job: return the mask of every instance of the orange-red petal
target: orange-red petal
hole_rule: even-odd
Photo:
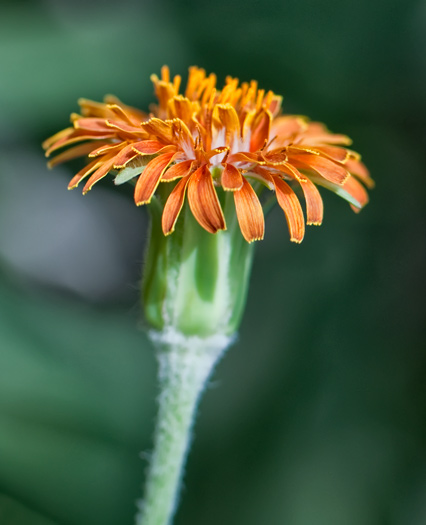
[[[264,236],[264,227],[265,229],[263,210],[257,195],[247,180],[243,176],[243,185],[241,189],[234,192],[234,199],[237,216],[241,231],[246,241],[250,243],[256,240],[262,240]]]
[[[106,176],[112,168],[114,161],[114,157],[106,159],[102,162],[101,166],[93,173],[87,182],[83,190],[83,195],[90,191],[94,184]]]
[[[169,143],[173,141],[174,135],[172,121],[165,121],[161,119],[157,118],[152,118],[146,122],[140,123],[143,130],[150,134],[155,136],[164,142]]]
[[[74,121],[74,125],[75,129],[79,129],[87,131],[103,133],[104,132],[111,132],[110,128],[107,124],[107,120],[100,118],[94,118],[88,117],[90,118],[80,118]]]
[[[191,211],[198,222],[204,229],[211,233],[216,233],[217,231],[226,229],[225,219],[214,187],[211,174],[206,164],[204,164],[193,173],[188,184],[188,199]]]
[[[306,205],[307,225],[321,225],[323,218],[323,203],[322,198],[317,188],[313,182],[308,179],[298,180],[301,186],[304,193]]]
[[[264,147],[269,137],[272,118],[271,113],[267,110],[262,109],[256,116],[252,124],[252,131],[250,141],[250,151],[256,151]]]
[[[236,167],[231,164],[227,163],[224,168],[221,178],[221,182],[222,186],[225,191],[234,191],[241,190],[244,184],[244,180],[240,172]]]
[[[164,207],[162,218],[162,228],[164,235],[169,235],[174,231],[176,223],[184,203],[185,194],[187,185],[191,176],[188,174],[180,180],[169,196]]]
[[[90,152],[89,157],[95,157],[106,154],[119,152],[119,151],[125,147],[126,143],[127,142],[122,142],[118,143],[106,143],[95,149]],[[92,148],[94,144],[92,142]]]
[[[67,161],[73,159],[86,155],[93,150],[94,144],[92,142],[88,143],[80,144],[76,146],[66,150],[56,156],[48,162],[48,167],[51,168],[59,164]]]
[[[180,162],[172,166],[165,171],[161,179],[161,182],[168,182],[173,181],[179,178],[186,176],[191,169],[192,163],[195,161],[191,160]]]
[[[365,165],[359,160],[353,159],[349,159],[346,164],[346,166],[349,172],[354,175],[366,185],[370,189],[375,186],[373,179],[371,179],[369,172]]]
[[[275,186],[277,199],[278,203],[283,210],[285,215],[289,230],[291,242],[301,243],[304,237],[305,226],[303,212],[299,201],[295,193],[287,183],[277,176],[272,176],[273,181]]]
[[[176,151],[176,147],[172,145],[166,145],[158,141],[154,140],[144,140],[144,141],[133,143],[132,146],[135,152],[146,155],[150,155],[157,154],[161,152],[167,152]]]
[[[239,138],[240,134],[240,124],[239,120],[238,115],[234,107],[230,104],[219,104],[216,106],[218,114],[218,117],[221,123],[225,130],[225,145],[232,147],[233,142]]]
[[[351,156],[351,152],[345,148],[340,147],[336,146],[315,146],[314,150],[325,156],[337,162],[346,163]]]
[[[99,167],[103,163],[99,159],[95,159],[83,168],[73,177],[68,186],[69,191],[70,190],[76,188],[81,181],[82,180]]]
[[[347,180],[349,173],[344,167],[334,162],[319,155],[309,154],[308,153],[304,154],[294,154],[294,150],[289,148],[289,161],[299,168],[311,168],[329,181],[341,185]]]
[[[69,146],[77,142],[81,142],[87,140],[101,140],[110,139],[115,137],[115,133],[111,133],[97,134],[89,135],[87,131],[74,130],[72,133],[62,138],[56,142],[45,152],[45,156],[49,157],[52,152],[58,149]]]
[[[158,156],[149,162],[140,176],[136,184],[134,197],[137,206],[149,203],[158,185],[163,174],[167,167],[173,159],[174,153],[167,153]]]
[[[115,157],[114,162],[114,167],[117,169],[121,169],[125,167],[128,163],[134,159],[139,155],[133,148],[133,143],[126,145]]]
[[[361,210],[369,201],[368,194],[362,184],[355,179],[356,178],[351,175],[342,187],[342,190],[347,193],[354,198],[357,204],[351,204],[352,209],[357,212]]]

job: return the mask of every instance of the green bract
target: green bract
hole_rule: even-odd
[[[167,198],[162,185],[158,198],[154,199],[150,206],[152,221],[143,282],[143,297],[146,320],[155,328],[161,330],[170,327],[185,335],[206,337],[217,334],[233,335],[238,329],[245,305],[254,245],[246,242],[241,233],[235,211],[232,193],[221,191],[220,197],[222,202],[227,226],[227,230],[212,234],[204,230],[194,218],[186,203],[173,235],[164,236],[161,227],[162,200]]]

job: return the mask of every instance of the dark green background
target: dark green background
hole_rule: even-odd
[[[426,521],[426,422],[424,316],[426,246],[425,229],[426,2],[386,0],[335,1],[291,0],[286,2],[253,0],[106,2],[44,0],[28,2],[1,2],[0,32],[0,523],[7,525],[130,525],[147,463],[138,453],[150,451],[155,412],[156,366],[152,348],[139,327],[138,284],[147,219],[144,211],[133,206],[130,193],[105,182],[83,199],[79,191],[66,192],[73,166],[47,171],[40,146],[41,140],[65,126],[79,96],[98,99],[111,91],[126,102],[144,108],[154,100],[149,76],[167,62],[174,73],[184,74],[193,63],[217,73],[221,82],[228,73],[285,95],[284,110],[324,121],[334,131],[350,135],[377,183],[368,207],[356,216],[345,202],[324,191],[325,223],[321,228],[310,227],[301,246],[290,244],[282,212],[277,208],[268,216],[266,241],[258,243],[247,309],[238,340],[218,368],[201,405],[176,525],[423,525]]]

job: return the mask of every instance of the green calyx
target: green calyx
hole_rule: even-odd
[[[246,242],[241,233],[235,212],[232,193],[219,190],[218,194],[221,200],[227,226],[227,230],[211,234],[204,230],[194,218],[187,202],[184,206],[174,232],[168,236],[164,236],[161,226],[162,203],[166,196],[160,192],[158,197],[154,198],[149,207],[151,214],[151,233],[146,255],[142,286],[144,310],[146,319],[151,326],[158,330],[163,330],[170,327],[185,335],[192,335],[206,337],[217,334],[231,335],[238,330],[245,305],[254,246]]]

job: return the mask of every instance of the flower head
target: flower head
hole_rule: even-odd
[[[184,94],[179,93],[181,78],[177,75],[171,81],[168,68],[163,66],[161,78],[152,76],[158,103],[149,114],[125,105],[115,97],[107,96],[102,104],[84,99],[79,100],[80,114],[71,114],[71,126],[43,142],[47,157],[61,150],[49,163],[50,167],[77,157],[88,156],[89,162],[70,182],[69,189],[75,188],[83,179],[87,179],[82,193],[87,193],[96,183],[113,170],[116,174],[115,184],[136,180],[134,197],[137,205],[148,204],[152,199],[160,183],[173,183],[173,188],[164,205],[162,216],[162,228],[165,235],[173,233],[186,196],[192,213],[200,225],[211,234],[226,229],[225,219],[217,192],[219,188],[233,193],[236,213],[242,234],[249,243],[264,237],[264,214],[258,194],[265,188],[275,192],[276,198],[285,215],[292,241],[301,242],[304,236],[305,218],[296,190],[303,194],[306,205],[306,224],[320,225],[323,217],[323,203],[316,185],[326,187],[349,201],[356,212],[369,201],[364,185],[372,188],[373,182],[358,154],[346,148],[351,142],[347,136],[330,133],[324,125],[299,116],[281,114],[281,97],[258,88],[256,81],[239,85],[238,79],[228,77],[221,92],[216,87],[216,76],[196,67],[190,68],[188,81]]]

